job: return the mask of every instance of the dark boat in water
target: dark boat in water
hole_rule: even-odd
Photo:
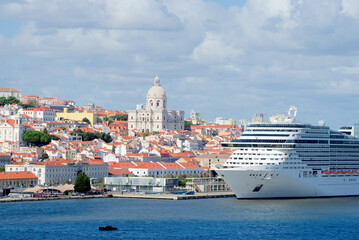
[[[118,228],[114,227],[110,226],[112,225],[108,225],[104,227],[101,227],[100,225],[99,230],[103,231],[107,231],[118,230]]]

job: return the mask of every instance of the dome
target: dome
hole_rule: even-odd
[[[156,75],[156,78],[154,80],[154,84],[149,90],[147,94],[147,99],[166,99],[166,93],[164,89],[160,86],[160,81],[158,77]]]

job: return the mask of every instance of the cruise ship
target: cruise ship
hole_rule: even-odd
[[[225,148],[232,148],[236,149],[226,162],[221,166],[215,165],[214,170],[221,175],[239,199],[286,198],[338,197],[359,196],[359,140],[344,133],[331,130],[321,121],[318,126],[296,122],[297,108],[292,106],[289,111],[284,121],[273,123],[251,123],[239,138],[221,145]]]

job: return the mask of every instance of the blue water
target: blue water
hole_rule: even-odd
[[[227,199],[212,199],[179,201],[157,200],[123,199],[108,198],[108,199],[67,200],[32,202],[0,203],[0,239],[160,239],[359,239],[359,198],[331,199],[275,200],[249,201],[238,200],[233,198]],[[118,227],[120,231],[104,232],[98,230],[98,226],[104,226],[109,224]]]

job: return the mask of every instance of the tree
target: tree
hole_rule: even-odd
[[[6,103],[6,99],[7,101],[6,97],[0,97],[0,106],[4,106]]]
[[[81,173],[77,175],[75,182],[74,189],[75,191],[81,193],[85,193],[91,190],[91,186],[89,177],[83,172],[81,172]]]
[[[185,120],[184,122],[184,126],[189,126],[193,125],[192,122],[188,121]]]
[[[184,175],[179,175],[178,179],[179,181],[178,185],[182,187],[185,187],[187,182],[186,176],[187,178],[186,174],[182,174]]]
[[[0,172],[5,172],[5,166],[1,166],[3,167],[0,167]]]
[[[56,136],[47,134],[43,132],[28,130],[22,135],[22,139],[25,141],[31,145],[29,146],[41,146],[46,145],[51,142],[51,139],[60,139]]]
[[[82,122],[87,122],[85,123],[91,124],[90,120],[89,119],[85,117],[85,118],[82,119]]]
[[[6,101],[7,101],[7,104],[19,104],[20,105],[21,104],[20,100],[13,96],[9,96]]]
[[[53,140],[60,140],[60,138],[55,135],[49,135],[50,139]]]
[[[77,136],[75,135],[81,136],[83,141],[91,141],[95,139],[101,139],[107,143],[113,142],[111,141],[113,140],[111,137],[109,133],[97,132],[94,133],[90,132],[85,132],[80,129],[76,129],[69,135]]]
[[[41,156],[41,158],[42,160],[47,159],[49,158],[48,154],[45,152],[43,152]]]
[[[128,114],[123,114],[121,115],[116,115],[111,117],[112,119],[120,121],[128,121]]]
[[[24,109],[31,108],[35,108],[35,105],[29,104],[20,104]]]
[[[141,134],[143,135],[141,135],[144,139],[147,135],[148,136],[151,134],[147,131]]]

